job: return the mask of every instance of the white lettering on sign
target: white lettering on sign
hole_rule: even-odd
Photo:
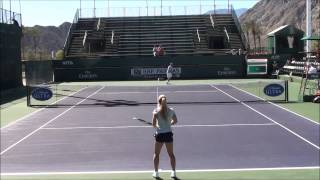
[[[228,76],[237,75],[237,71],[233,70],[232,71],[230,67],[224,67],[222,71],[217,70],[219,71],[217,71],[218,76]]]
[[[62,61],[62,65],[74,65],[73,61]]]
[[[93,72],[86,70],[88,71],[86,71],[83,73],[81,73],[78,75],[79,79],[94,79],[98,77],[98,75],[94,73],[91,73]]]
[[[167,68],[132,68],[131,71],[131,76],[142,76],[159,75],[165,75],[167,70]],[[178,77],[180,77],[181,72],[181,68],[180,67],[177,67],[173,68],[173,76]]]

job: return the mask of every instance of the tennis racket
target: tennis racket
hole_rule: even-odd
[[[152,123],[140,118],[134,117],[131,119],[136,120],[148,125],[152,125]]]

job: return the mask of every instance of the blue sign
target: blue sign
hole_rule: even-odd
[[[46,88],[39,87],[41,88],[37,88],[33,90],[31,94],[34,99],[41,101],[45,101],[50,99],[53,95],[52,91],[50,89]]]
[[[284,91],[284,87],[282,85],[278,84],[271,84],[267,85],[264,89],[264,93],[268,96],[272,96],[273,97],[281,95]]]

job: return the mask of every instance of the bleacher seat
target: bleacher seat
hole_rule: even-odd
[[[76,24],[74,30],[68,35],[71,36],[68,48],[66,52],[66,57],[105,57],[134,56],[153,56],[152,50],[155,45],[159,44],[165,49],[166,55],[181,55],[185,54],[204,55],[224,55],[232,49],[244,49],[244,44],[241,40],[241,38],[231,14],[216,14],[211,16],[214,21],[214,28],[211,23],[210,15],[190,15],[168,16],[127,17],[93,18],[80,18]],[[223,48],[209,49],[209,36],[224,36],[224,28],[227,29],[230,40],[228,47]],[[91,48],[89,53],[82,45],[84,34],[87,31],[89,42],[101,43],[104,47],[98,50]],[[96,27],[100,24],[98,31]]]

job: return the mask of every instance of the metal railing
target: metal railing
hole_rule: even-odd
[[[21,14],[14,12],[10,11],[0,8],[1,15],[0,16],[0,23],[7,24],[14,24],[16,21],[21,28],[22,23],[21,16]]]
[[[80,18],[84,18],[113,17],[129,17],[152,16],[161,16],[184,15],[189,15],[214,14],[231,14],[230,6],[220,6],[211,4],[213,5],[186,6],[165,6],[159,7],[155,6],[141,7],[123,7],[101,8],[90,8],[80,9]]]
[[[78,23],[79,17],[79,9],[77,9],[77,10],[74,17],[73,21],[69,29],[66,40],[64,44],[63,52],[64,50],[64,55],[65,57],[68,53],[69,48],[72,36],[73,31],[75,28],[77,21]]]
[[[244,49],[248,49],[247,44],[248,46],[248,43],[243,31],[242,30],[241,26],[235,11],[232,5],[231,6],[231,13],[236,26],[239,32],[241,39],[241,40],[244,44],[242,45],[246,48]]]

